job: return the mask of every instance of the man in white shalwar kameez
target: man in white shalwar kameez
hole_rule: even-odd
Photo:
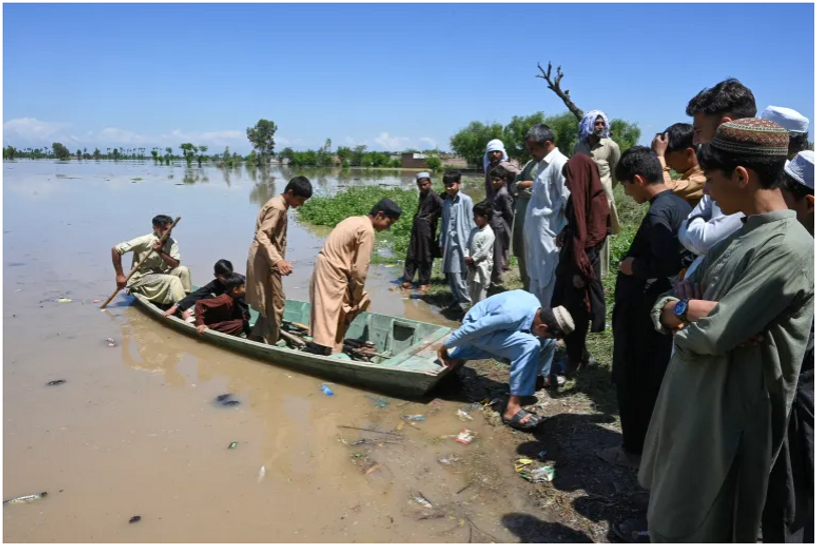
[[[526,135],[526,147],[537,162],[531,199],[526,211],[525,226],[526,261],[530,280],[530,292],[538,297],[543,308],[549,308],[555,285],[555,273],[559,257],[559,249],[556,244],[556,237],[567,224],[565,209],[569,194],[562,170],[568,159],[559,150],[554,143],[555,137],[553,132],[547,125],[539,124],[531,128]]]

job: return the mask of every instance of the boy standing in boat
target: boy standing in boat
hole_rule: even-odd
[[[311,183],[306,177],[298,176],[289,181],[282,194],[269,200],[262,208],[257,218],[254,239],[250,248],[247,265],[247,303],[258,312],[258,318],[249,336],[250,340],[272,344],[278,341],[279,333],[285,305],[282,277],[291,274],[293,268],[286,260],[287,213],[290,208],[297,208],[313,195]]]
[[[249,333],[249,313],[242,305],[238,304],[238,300],[243,298],[245,293],[245,277],[238,273],[230,273],[224,280],[225,293],[213,298],[198,300],[195,305],[195,321],[198,333],[202,335],[207,328],[229,335],[239,336],[243,333]]]
[[[170,305],[180,302],[191,289],[191,282],[188,268],[180,265],[180,256],[178,244],[171,236],[167,238],[164,245],[160,245],[160,239],[173,223],[172,218],[166,215],[158,215],[152,219],[153,229],[152,233],[118,244],[112,248],[112,261],[116,276],[116,284],[119,289],[128,288],[130,292],[142,295],[154,304]],[[139,263],[152,249],[153,252],[137,272],[128,281],[122,269],[122,255],[129,252],[134,252],[133,265]]]
[[[384,198],[372,208],[368,216],[357,216],[348,218],[339,223],[330,234],[316,258],[313,275],[310,281],[310,300],[311,304],[310,331],[313,341],[309,348],[311,352],[326,355],[341,352],[347,329],[355,317],[369,307],[370,300],[364,288],[375,240],[375,232],[386,231],[398,220],[402,212],[399,206],[390,199]]]
[[[411,289],[415,271],[419,271],[420,291],[427,291],[430,287],[430,283],[433,260],[435,256],[437,223],[442,212],[443,202],[441,198],[431,187],[431,175],[427,172],[420,172],[415,179],[420,192],[418,210],[413,219],[413,223],[410,242],[405,263],[403,289]]]

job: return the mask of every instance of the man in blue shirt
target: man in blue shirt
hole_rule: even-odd
[[[514,290],[495,295],[474,305],[463,318],[461,327],[447,338],[438,352],[439,359],[445,366],[460,366],[468,360],[495,359],[510,363],[510,397],[502,416],[503,422],[516,429],[527,430],[535,428],[542,421],[539,416],[522,408],[522,397],[534,395],[536,380],[546,359],[542,357],[542,339],[554,339],[563,337],[575,330],[572,318],[565,308],[542,309],[538,298],[525,290]]]

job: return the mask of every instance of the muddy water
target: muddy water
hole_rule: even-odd
[[[143,164],[19,162],[4,164],[3,351],[3,499],[47,491],[47,498],[28,504],[3,507],[3,538],[7,541],[194,541],[320,541],[438,542],[489,539],[472,527],[504,541],[517,539],[500,525],[503,513],[523,510],[522,500],[503,493],[502,480],[516,478],[506,459],[496,457],[491,428],[481,416],[463,424],[455,414],[463,401],[408,402],[390,398],[387,408],[376,407],[366,392],[337,384],[333,398],[321,395],[319,379],[219,350],[168,330],[133,307],[121,294],[104,313],[93,300],[107,298],[114,286],[109,250],[113,244],[151,231],[150,218],[157,213],[183,216],[175,236],[196,284],[209,280],[214,260],[226,257],[243,270],[258,208],[281,190],[293,172],[273,170],[266,176],[241,170],[191,169]],[[369,282],[374,311],[452,325],[424,303],[390,290],[400,269],[373,266]],[[325,232],[290,222],[288,255],[296,270],[284,283],[289,298],[306,300],[309,275]],[[412,174],[370,175],[306,172],[322,193],[357,184],[413,185]],[[403,438],[339,428],[344,425],[396,431],[404,414],[426,414],[426,421],[401,428]],[[480,435],[467,447],[447,437],[468,426]],[[226,408],[213,405],[214,396],[231,392],[242,404]],[[417,490],[446,516],[410,500]],[[470,457],[471,462],[438,463],[452,454]],[[381,441],[351,446],[362,438]],[[45,386],[52,380],[66,380],[59,386]]]

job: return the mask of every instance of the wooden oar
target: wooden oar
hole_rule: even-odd
[[[135,265],[126,278],[126,283],[140,268],[153,253],[154,249],[151,247],[150,251]],[[162,236],[159,241],[163,247],[172,230],[182,218],[179,215],[175,220],[170,227]],[[122,288],[117,287],[110,297],[100,306],[100,309],[104,309],[116,296]]]

